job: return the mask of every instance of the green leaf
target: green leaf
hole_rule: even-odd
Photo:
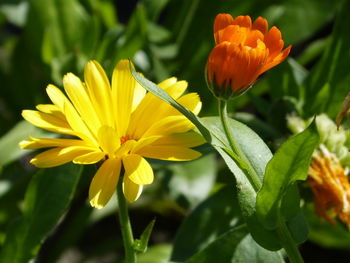
[[[326,0],[310,0],[306,1],[302,0],[291,0],[287,1],[279,1],[270,5],[265,5],[266,10],[263,13],[263,17],[267,17],[270,26],[277,25],[282,32],[283,40],[288,44],[294,44],[304,40],[312,36],[328,22],[331,20],[337,5],[342,1],[340,0],[331,2]],[[305,17],[308,17],[308,21],[307,26],[305,23]]]
[[[238,112],[233,115],[235,120],[239,121],[245,124],[250,128],[259,134],[264,140],[269,141],[270,141],[279,137],[280,135],[276,129],[270,125],[253,114],[244,112]]]
[[[319,136],[314,122],[310,126],[301,133],[292,137],[283,144],[276,153],[267,166],[263,185],[257,197],[257,202],[256,207],[258,215],[261,221],[267,228],[272,229],[277,227],[281,201],[289,187],[293,185],[298,180],[305,180],[307,177],[307,173],[312,154],[319,141]]]
[[[202,250],[197,253],[184,262],[189,263],[209,263],[216,262],[225,263],[232,262],[232,258],[235,251],[239,243],[248,233],[246,228],[240,226],[233,229],[221,235]]]
[[[213,154],[208,154],[196,160],[189,162],[184,162],[182,163],[169,165],[168,167],[172,172],[170,179],[167,183],[169,195],[170,197],[180,203],[180,205],[186,208],[192,208],[207,197],[214,184],[217,170],[217,165],[216,156]]]
[[[26,139],[30,136],[37,137],[47,136],[47,132],[44,131],[23,120],[17,123],[13,128],[0,138],[0,172],[2,167],[28,153],[29,151],[22,150],[18,145],[20,141]]]
[[[153,219],[147,226],[141,235],[140,239],[136,239],[134,242],[133,247],[136,251],[141,253],[145,253],[147,249],[148,243],[150,237],[155,223],[155,219]]]
[[[8,21],[15,25],[19,27],[23,27],[25,24],[29,6],[28,2],[24,1],[23,1],[16,4],[0,4],[0,13],[3,13]]]
[[[154,246],[153,246],[148,249],[146,253],[137,255],[137,262],[140,263],[168,263],[169,261],[171,250],[172,250],[171,245],[167,244],[158,244]]]
[[[156,21],[158,18],[161,12],[167,4],[170,1],[168,0],[144,0],[142,1],[146,8],[148,17],[154,21]]]
[[[350,16],[347,14],[350,7],[350,1],[342,1],[343,3],[338,10],[333,31],[322,57],[318,63],[311,72],[308,80],[307,93],[306,110],[309,115],[326,112],[330,117],[334,117],[340,109],[343,100],[349,89],[350,75],[348,69],[350,66],[350,53],[348,52],[350,48],[350,35],[348,34],[348,30],[350,22]],[[316,96],[324,99],[321,101],[315,99]],[[318,93],[323,93],[323,95],[318,95]],[[323,89],[328,88],[328,90]]]
[[[275,252],[267,251],[256,243],[249,234],[247,230],[244,226],[239,226],[225,233],[211,243],[204,249],[184,262],[189,263],[213,263],[211,262],[229,263],[233,262],[238,263],[244,263],[248,262],[253,263],[272,263],[285,262],[279,252]]]
[[[265,249],[260,246],[255,242],[251,236],[252,235],[246,235],[240,242],[237,247],[235,251],[231,262],[238,263],[245,263],[249,262],[253,263],[273,263],[284,262],[283,256],[282,256],[280,252],[272,252]]]
[[[148,24],[145,7],[140,4],[136,8],[128,22],[128,23],[125,29],[124,35],[120,38],[116,44],[116,48],[117,47],[112,55],[112,60],[111,58],[111,54],[105,54],[113,61],[113,67],[114,65],[114,61],[117,61],[121,59],[132,58],[134,57],[135,53],[141,49],[145,43],[147,34],[147,24]]]
[[[41,243],[62,217],[67,209],[72,199],[82,171],[82,167],[76,165],[69,164],[59,167],[41,170],[34,176],[29,185],[25,195],[23,214],[20,218],[16,219],[10,226],[7,232],[5,242],[0,253],[0,262],[5,263],[23,263],[27,262],[36,255]]]
[[[175,238],[173,250],[171,258],[172,261],[183,261],[200,251],[212,242],[216,238],[227,231],[231,228],[243,222],[242,221],[238,201],[237,201],[235,189],[231,186],[226,186],[204,201],[188,215],[178,230]]]
[[[230,147],[223,130],[220,119],[217,117],[211,117],[207,118],[203,118],[202,121],[210,130],[214,134],[218,137],[220,144],[213,145],[215,148],[223,158],[231,171],[234,175],[237,183],[238,193],[238,197],[242,214],[253,237],[261,246],[271,250],[277,250],[281,248],[279,240],[275,231],[266,230],[257,218],[255,208],[256,197],[257,193],[254,189],[251,183],[247,178],[244,171],[237,165],[230,154]],[[245,125],[230,118],[229,123],[231,133],[239,143],[242,150],[250,162],[256,173],[262,181],[266,165],[272,156],[270,150],[257,134],[255,133]]]
[[[275,101],[284,97],[288,96],[296,98],[300,101],[304,99],[305,93],[303,85],[304,81],[308,75],[307,70],[301,66],[298,62],[291,58],[288,58],[286,62],[280,65],[272,71],[268,73],[268,77],[262,81],[267,83],[271,93],[271,94]]]

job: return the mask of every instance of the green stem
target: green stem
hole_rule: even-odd
[[[118,183],[117,190],[117,196],[119,208],[119,218],[123,240],[126,260],[127,263],[135,263],[137,262],[136,258],[136,254],[134,248],[133,249],[134,239],[130,222],[128,212],[126,199],[125,198],[122,189],[122,178],[120,178]]]
[[[282,242],[283,247],[285,250],[289,259],[290,263],[304,263],[303,259],[294,241],[288,228],[283,220],[279,220],[279,224],[277,230],[277,232]]]
[[[246,170],[246,175],[248,179],[252,185],[256,193],[259,191],[262,186],[262,181],[257,174],[251,164],[249,160],[232,134],[229,128],[229,118],[227,114],[227,101],[219,100],[219,111],[220,117],[225,134],[231,147],[234,152],[235,156],[234,157],[238,165],[240,165],[242,169]],[[279,220],[279,224],[277,228],[277,232],[290,261],[290,263],[302,263],[304,262],[287,226],[283,220]]]
[[[257,193],[260,189],[262,185],[261,179],[259,177],[250,163],[248,159],[233,135],[232,134],[229,128],[229,118],[227,112],[227,101],[225,100],[220,100],[219,98],[218,102],[219,110],[220,117],[225,134],[232,149],[237,156],[236,159],[239,158],[237,161],[239,166],[241,162],[242,163],[244,164],[244,167],[240,167],[247,171],[246,175],[251,184]]]

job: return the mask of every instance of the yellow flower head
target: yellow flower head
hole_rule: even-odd
[[[63,85],[68,98],[56,87],[48,84],[47,93],[53,104],[43,105],[38,105],[37,110],[23,110],[22,117],[34,125],[53,132],[73,136],[72,138],[30,138],[20,143],[20,148],[29,149],[51,148],[34,157],[30,162],[34,165],[41,168],[57,166],[72,161],[77,164],[91,164],[103,161],[92,181],[89,190],[89,199],[92,206],[98,208],[104,207],[115,191],[122,165],[124,167],[123,186],[124,195],[129,202],[136,202],[142,191],[143,185],[151,184],[153,180],[153,171],[150,165],[144,157],[164,160],[179,161],[193,160],[199,157],[200,153],[189,148],[204,143],[202,137],[193,131],[194,125],[179,112],[163,101],[148,92],[135,81],[130,72],[128,60],[122,60],[116,66],[113,72],[111,84],[100,64],[96,61],[87,62],[84,73],[84,83],[72,73],[66,74],[63,79]],[[190,93],[182,96],[187,87],[187,82],[179,81],[175,78],[171,78],[159,83],[160,87],[181,104],[196,114],[201,110],[201,102],[198,94]]]

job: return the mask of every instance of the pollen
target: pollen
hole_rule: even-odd
[[[127,136],[122,136],[120,139],[120,144],[122,145],[126,142],[131,139],[130,136],[126,135]]]

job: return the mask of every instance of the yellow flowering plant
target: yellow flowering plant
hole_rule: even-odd
[[[350,186],[348,177],[350,140],[347,123],[339,124],[349,114],[350,100],[347,96],[350,76],[349,1],[325,1],[311,0],[304,4],[286,1],[262,4],[255,0],[228,5],[228,1],[134,1],[122,3],[117,1],[35,0],[0,3],[0,124],[0,263],[107,262],[125,263],[168,262],[210,263],[249,262],[297,263],[326,260],[326,255],[345,263],[349,255],[347,251],[338,252],[349,247],[350,233]]]
[[[209,57],[206,69],[208,84],[218,99],[220,119],[199,119],[197,115],[202,107],[198,94],[190,93],[182,96],[187,86],[186,82],[170,78],[156,85],[137,73],[131,63],[126,60],[119,61],[114,69],[111,84],[98,61],[88,61],[84,71],[84,82],[70,72],[63,77],[63,85],[67,96],[52,84],[47,87],[47,93],[53,104],[38,105],[36,111],[24,110],[21,115],[29,122],[38,127],[71,137],[67,138],[30,138],[21,142],[20,146],[25,149],[35,149],[50,148],[31,159],[30,163],[41,168],[53,167],[70,162],[77,164],[100,164],[89,187],[89,198],[91,206],[101,208],[105,206],[117,188],[120,221],[127,262],[136,262],[136,251],[142,251],[145,244],[135,242],[129,220],[125,199],[132,203],[138,199],[144,186],[152,183],[154,178],[153,171],[146,158],[174,161],[185,161],[197,159],[201,154],[190,148],[208,142],[220,153],[235,176],[238,184],[248,188],[237,193],[243,210],[251,206],[243,216],[254,239],[266,249],[273,250],[284,248],[292,262],[303,262],[296,246],[297,240],[292,239],[286,221],[293,220],[290,215],[283,215],[280,201],[284,194],[283,185],[288,188],[297,180],[303,179],[303,175],[290,172],[297,157],[291,153],[287,158],[284,152],[294,143],[298,149],[307,140],[308,144],[304,150],[304,159],[298,165],[305,167],[318,140],[313,130],[307,130],[297,138],[287,142],[281,149],[282,154],[276,154],[274,158],[261,139],[248,129],[228,117],[226,100],[250,87],[260,74],[283,61],[289,53],[290,47],[282,51],[284,43],[279,30],[275,27],[267,32],[267,21],[260,17],[252,24],[249,16],[241,16],[234,19],[229,15],[219,14],[214,22],[214,32],[216,45]],[[276,182],[281,185],[271,191],[271,185],[276,169],[287,176]],[[248,148],[238,139],[243,136],[258,143],[257,149]],[[251,156],[255,152],[266,156],[255,163]],[[152,222],[143,235],[147,243],[153,224]],[[275,164],[285,160],[287,166],[281,167]],[[224,50],[234,50],[233,54],[221,51],[224,45]],[[196,126],[201,135],[192,131]],[[263,184],[262,179],[265,175],[267,179]],[[252,63],[254,57],[258,61]],[[122,173],[122,181],[118,179]]]
[[[129,69],[129,61],[121,60],[114,69],[111,85],[100,63],[96,61],[87,62],[84,73],[84,83],[72,73],[65,74],[63,81],[64,88],[68,98],[55,85],[48,85],[46,91],[53,104],[38,105],[36,110],[24,110],[21,115],[29,122],[38,127],[61,134],[72,136],[72,138],[55,139],[51,138],[30,138],[21,142],[20,147],[24,149],[50,148],[31,159],[30,163],[40,168],[57,166],[71,161],[76,164],[92,164],[100,162],[101,165],[91,183],[89,193],[90,204],[94,207],[101,208],[105,206],[114,192],[122,169],[125,171],[122,186],[123,192],[129,203],[138,200],[144,185],[152,184],[154,175],[151,167],[144,157],[156,159],[175,161],[186,161],[199,158],[200,153],[189,148],[203,144],[203,140],[199,134],[192,132],[194,125],[178,112],[139,85],[132,76]],[[201,102],[197,94],[191,93],[182,96],[187,87],[187,82],[171,78],[159,83],[160,87],[168,92],[173,98],[198,115],[201,108]]]

